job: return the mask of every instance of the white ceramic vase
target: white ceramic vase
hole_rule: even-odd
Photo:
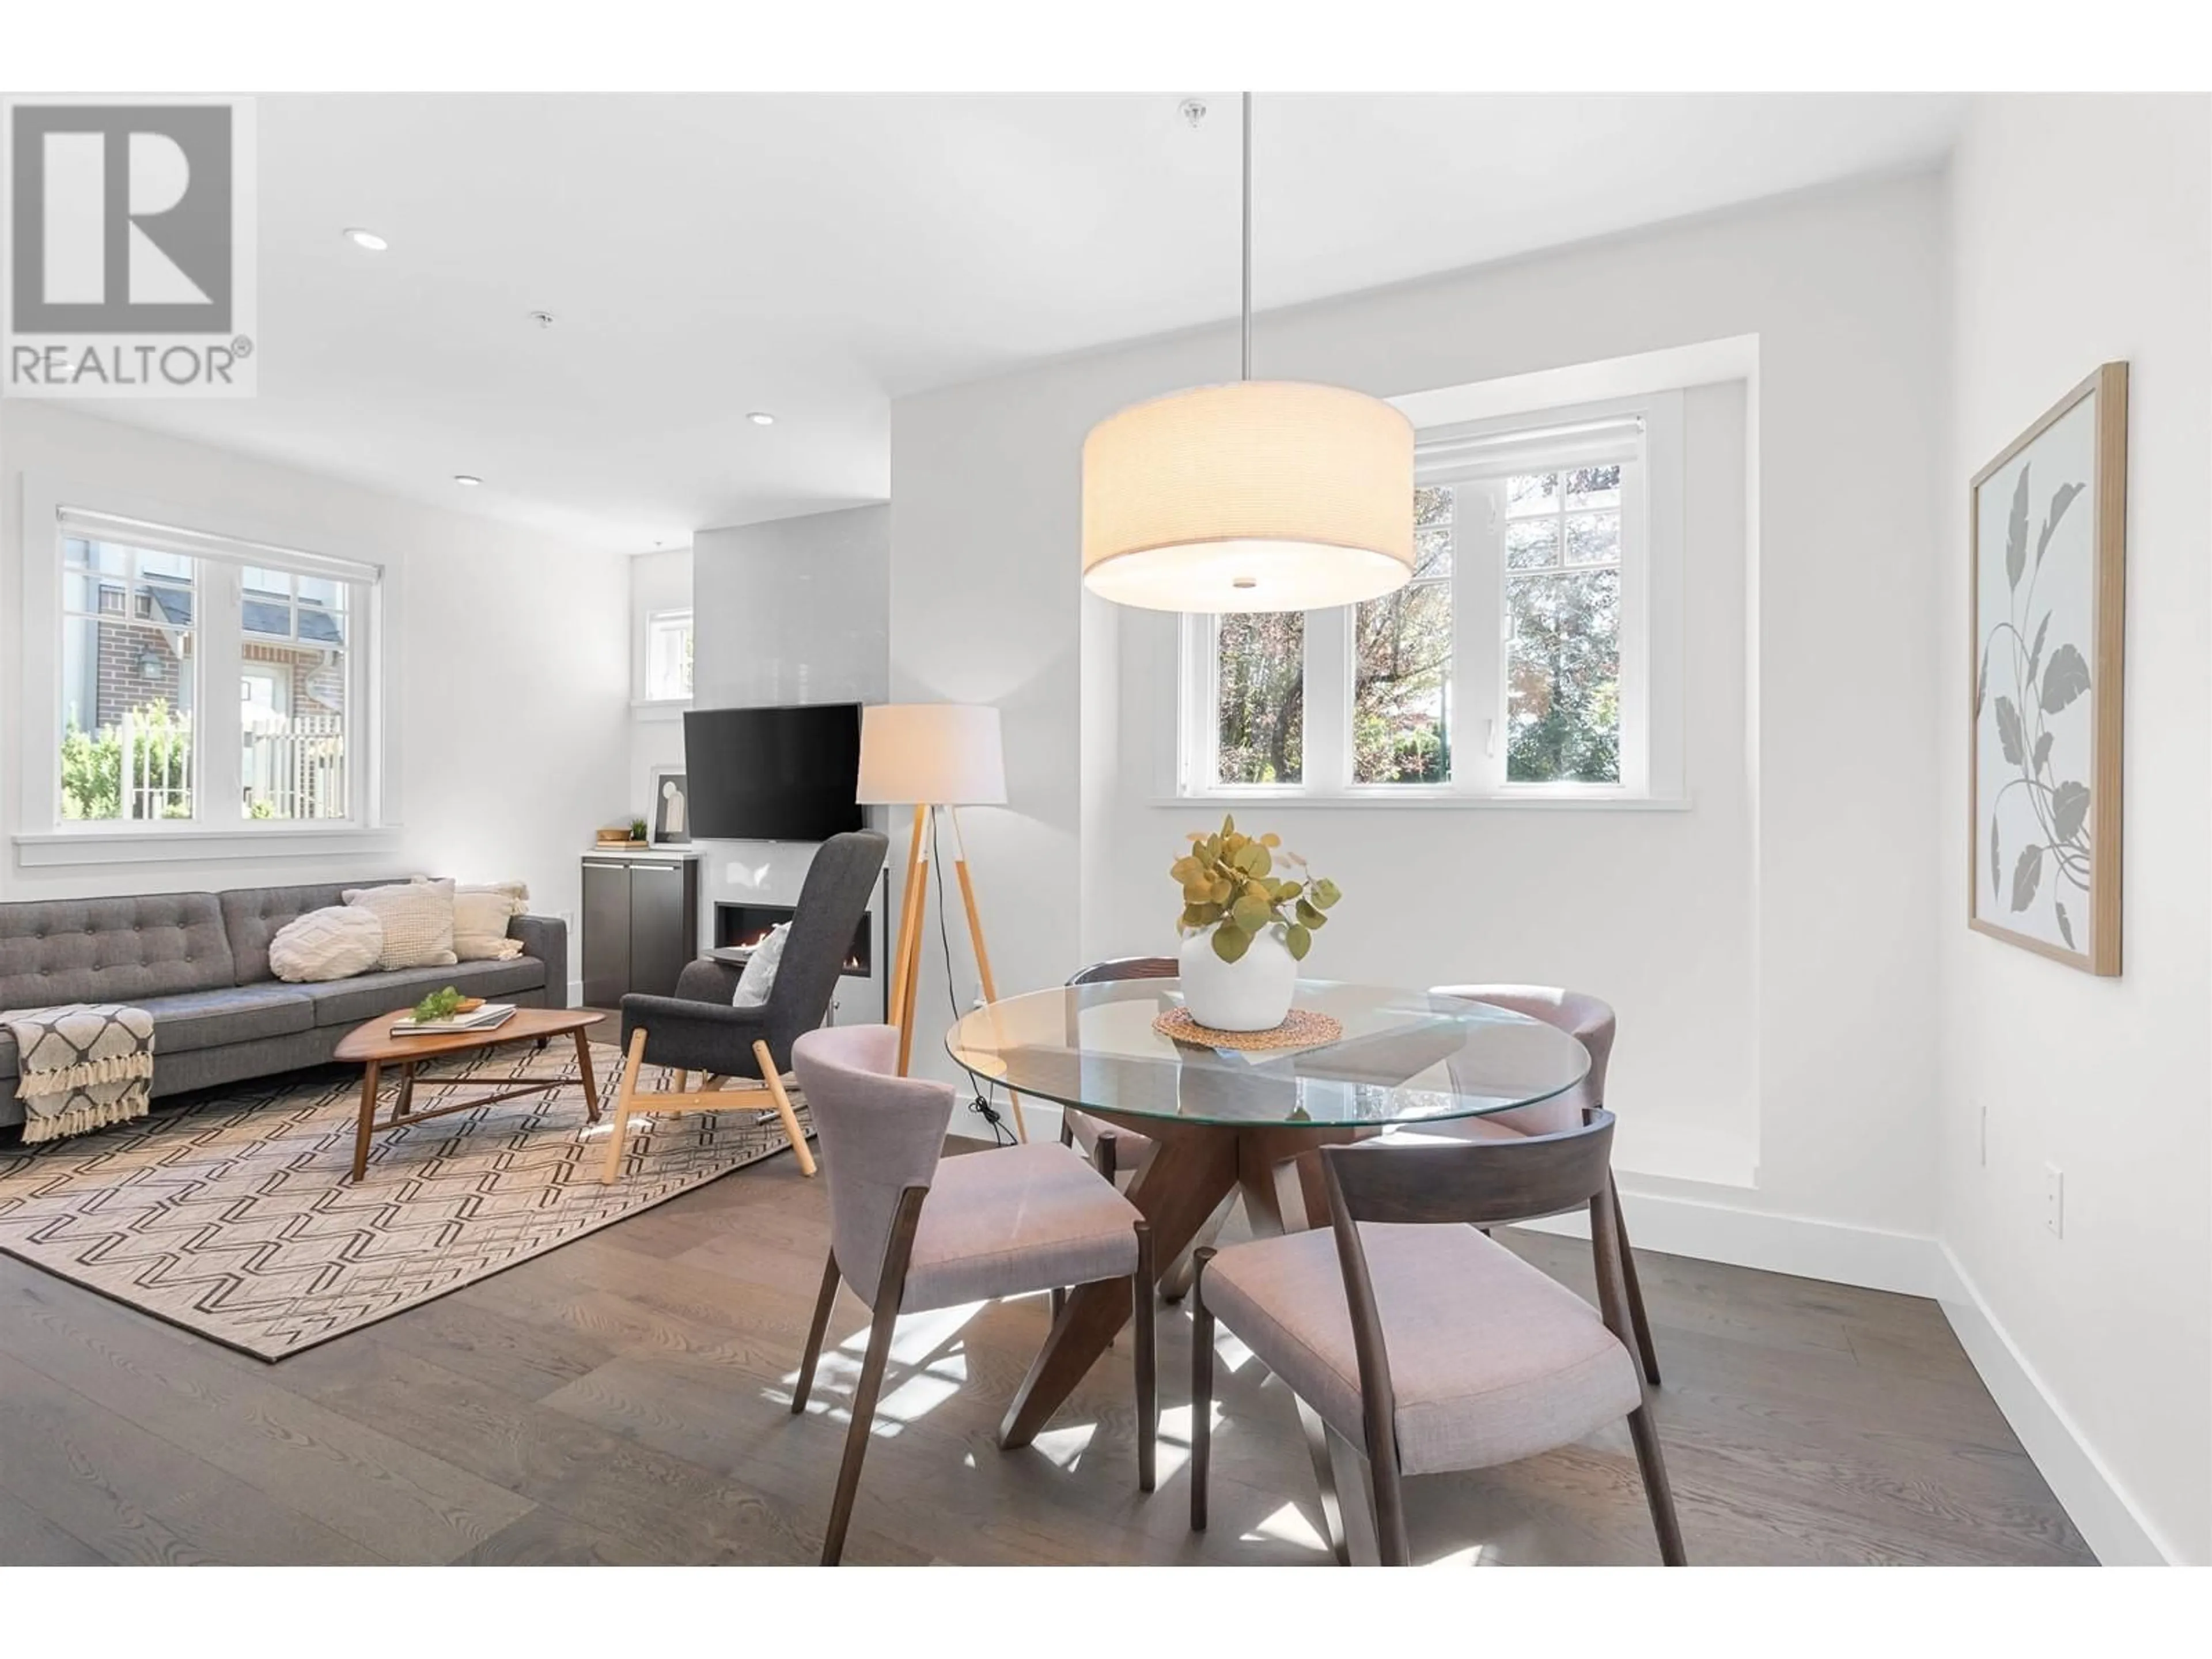
[[[1255,937],[1243,957],[1234,963],[1222,961],[1212,946],[1213,927],[1185,935],[1179,952],[1180,985],[1192,1019],[1216,1030],[1244,1032],[1270,1030],[1281,1024],[1291,1012],[1299,967],[1283,941],[1281,926],[1271,923]]]

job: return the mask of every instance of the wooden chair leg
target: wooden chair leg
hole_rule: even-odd
[[[1646,1381],[1655,1388],[1662,1383],[1655,1347],[1642,1295],[1635,1261],[1616,1185],[1613,1192],[1613,1205],[1629,1314],[1640,1362]]]
[[[1193,1293],[1189,1298],[1193,1316],[1192,1358],[1191,1527],[1194,1531],[1205,1531],[1207,1525],[1207,1492],[1209,1481],[1211,1424],[1214,1364],[1214,1319],[1205,1304],[1202,1288],[1203,1267],[1216,1252],[1210,1247],[1202,1247],[1195,1253]]]
[[[851,1407],[851,1419],[824,1542],[822,1565],[838,1565],[854,1505],[859,1480],[890,1346],[896,1315],[887,1310],[877,1313],[872,1323],[863,1366]]]
[[[1375,1521],[1380,1564],[1385,1566],[1411,1565],[1409,1538],[1402,1504],[1402,1481],[1393,1455],[1376,1455],[1371,1450],[1366,1458],[1370,1497]]]
[[[781,1077],[764,1040],[757,1040],[752,1048],[763,1078],[803,1175],[811,1178],[817,1172],[817,1164],[782,1084]]]
[[[855,1501],[858,1482],[903,1293],[913,1241],[927,1188],[907,1187],[901,1194],[872,1304],[869,1339],[852,1407],[852,1415],[824,1542],[822,1564],[827,1567],[839,1563]]]
[[[1640,1407],[1629,1415],[1628,1421],[1663,1564],[1671,1566],[1686,1565],[1686,1558],[1675,1509],[1656,1431],[1648,1407]]]
[[[1094,1153],[1093,1162],[1095,1169],[1109,1183],[1115,1182],[1118,1172],[1118,1139],[1110,1130],[1100,1133]]]
[[[647,1031],[641,1027],[634,1034],[626,1055],[618,1090],[601,1180],[603,1184],[615,1182],[620,1173],[628,1126],[637,1093],[636,1085],[642,1062]]]
[[[1148,1493],[1155,1490],[1158,1419],[1155,1343],[1157,1319],[1153,1248],[1149,1224],[1140,1219],[1134,1224],[1138,1244],[1138,1267],[1132,1281],[1133,1317],[1135,1328],[1134,1357],[1138,1426],[1139,1490]]]
[[[794,1389],[791,1411],[793,1415],[803,1414],[841,1280],[839,1268],[833,1251],[829,1255]]]
[[[690,1073],[688,1069],[677,1069],[673,1074],[673,1090],[679,1094],[687,1091],[690,1083]]]
[[[1065,1287],[1054,1287],[1048,1291],[1048,1303],[1049,1318],[1052,1324],[1056,1325],[1066,1306],[1067,1292]]]

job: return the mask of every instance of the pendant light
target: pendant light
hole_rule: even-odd
[[[1087,436],[1083,454],[1083,570],[1085,586],[1109,600],[1139,608],[1190,612],[1304,611],[1346,605],[1384,595],[1408,581],[1413,564],[1413,429],[1389,404],[1345,387],[1251,379],[1252,276],[1251,94],[1243,94],[1243,377],[1235,383],[1196,387],[1129,407],[1098,423]]]

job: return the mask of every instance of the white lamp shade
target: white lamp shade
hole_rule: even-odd
[[[1379,597],[1405,584],[1413,569],[1413,427],[1391,405],[1347,388],[1296,382],[1249,381],[1196,388],[1125,409],[1092,428],[1083,457],[1083,569],[1085,586],[1107,599],[1140,608],[1199,612],[1287,611],[1324,608]]]
[[[861,805],[1004,805],[1006,799],[1000,713],[996,707],[941,704],[877,705],[863,708],[857,799]]]

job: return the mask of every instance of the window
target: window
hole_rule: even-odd
[[[66,536],[63,543],[60,783],[62,818],[70,821],[191,819],[196,811],[191,764],[200,659],[196,646],[197,561],[146,550]]]
[[[1326,612],[1185,617],[1178,788],[1183,794],[1354,799],[1644,799],[1679,793],[1676,692],[1652,677],[1654,591],[1674,583],[1680,520],[1679,393],[1421,433],[1417,447],[1414,571],[1407,586],[1378,599]],[[1662,602],[1655,613],[1673,619],[1679,607]]]
[[[55,827],[112,825],[219,828],[258,823],[343,824],[363,821],[363,641],[379,576],[374,568],[64,508],[58,537],[60,578]]]
[[[1506,778],[1509,783],[1559,782],[1617,785],[1620,781],[1620,615],[1622,463],[1507,477],[1503,485],[1506,637]]]
[[[688,700],[693,694],[693,618],[691,610],[654,611],[648,618],[646,634],[646,700],[656,702]]]

